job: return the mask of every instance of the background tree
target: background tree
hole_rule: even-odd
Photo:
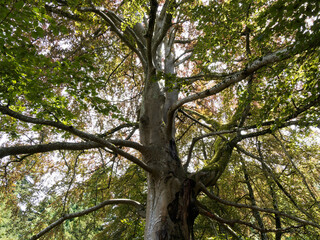
[[[319,65],[320,25],[318,1],[247,0],[241,1],[138,0],[132,1],[78,1],[59,0],[20,1],[0,2],[0,67],[1,175],[1,199],[0,233],[12,239],[54,239],[227,239],[255,238],[268,239],[315,239],[319,237],[319,138]]]

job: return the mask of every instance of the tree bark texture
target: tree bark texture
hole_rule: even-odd
[[[146,217],[145,239],[163,240],[170,239],[193,239],[193,233],[192,228],[194,220],[198,214],[198,210],[195,204],[195,182],[187,177],[178,154],[174,137],[174,123],[172,123],[170,135],[167,131],[168,125],[167,113],[171,106],[177,101],[178,95],[178,91],[165,91],[159,82],[154,80],[158,77],[154,74],[152,75],[147,75],[146,85],[141,109],[140,122],[140,131],[141,143],[148,149],[143,156],[145,162],[155,170],[153,173],[148,173],[148,191]],[[165,62],[165,69],[166,73],[174,73],[173,61],[173,57],[168,56]]]

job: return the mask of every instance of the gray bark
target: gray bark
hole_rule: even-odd
[[[148,191],[146,216],[145,239],[190,239],[194,217],[189,213],[193,206],[194,198],[193,187],[191,181],[187,179],[177,152],[174,136],[174,121],[168,121],[167,117],[169,109],[178,100],[178,90],[167,89],[158,81],[155,71],[148,70],[146,76],[146,84],[141,108],[140,123],[140,131],[141,143],[148,149],[147,153],[143,154],[144,160],[148,165],[157,170],[155,173],[148,173]],[[160,69],[166,74],[174,74],[174,56],[171,47],[170,39],[165,39],[163,44],[164,52],[158,50],[155,65],[159,69],[162,65],[164,69]],[[171,131],[168,135],[168,123],[172,124],[170,127]],[[163,64],[160,62],[163,58],[165,59]]]

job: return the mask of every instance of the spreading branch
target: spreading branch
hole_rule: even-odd
[[[34,240],[39,239],[39,238],[47,233],[54,228],[61,224],[66,220],[75,218],[83,216],[95,211],[99,210],[101,208],[107,205],[125,204],[130,205],[135,207],[138,209],[138,213],[143,216],[145,215],[144,212],[143,208],[144,208],[142,204],[136,201],[129,199],[112,199],[110,200],[106,200],[95,206],[82,211],[65,215],[41,231],[37,234],[31,237],[29,240]]]
[[[293,229],[300,228],[304,226],[303,224],[301,225],[278,229],[262,229],[259,227],[258,227],[251,223],[236,219],[228,220],[230,219],[225,219],[215,214],[210,212],[207,210],[200,208],[199,210],[200,214],[201,214],[217,221],[221,223],[224,223],[229,225],[232,226],[235,224],[240,224],[245,225],[252,228],[257,230],[260,232],[265,232],[263,233],[270,232],[288,232],[292,230]]]
[[[84,150],[88,149],[104,147],[103,145],[95,142],[89,141],[87,142],[72,143],[70,142],[56,142],[47,144],[31,145],[20,146],[6,147],[1,147],[0,150],[0,158],[1,158],[12,155],[28,154],[41,153],[53,151],[58,150]]]
[[[145,149],[141,144],[135,142],[123,140],[106,140],[95,135],[84,132],[77,129],[72,126],[65,125],[60,122],[53,121],[36,118],[26,116],[17,112],[13,111],[7,107],[0,105],[0,112],[22,121],[34,124],[38,124],[42,125],[51,126],[56,128],[73,134],[87,141],[91,141],[100,144],[105,147],[106,147],[131,161],[141,167],[145,170],[149,172],[153,171],[151,167],[150,167],[140,160],[132,155],[116,147],[114,144],[123,144],[123,146],[131,147],[143,153]]]
[[[293,54],[292,50],[285,48],[259,58],[254,61],[246,66],[246,68],[242,70],[235,73],[231,74],[222,80],[222,81],[211,88],[206,90],[186,97],[180,100],[173,104],[168,112],[168,126],[167,131],[168,133],[172,132],[172,122],[174,118],[174,114],[176,110],[186,103],[205,98],[216,94],[220,92],[234,84],[239,82],[245,79],[256,71],[263,67],[288,58]]]
[[[130,34],[135,40],[140,49],[140,51],[134,46],[122,32],[120,28],[122,20],[114,13],[103,7],[96,7],[81,7],[77,9],[80,12],[91,12],[95,13],[105,20],[110,27],[113,32],[128,46],[131,50],[137,54],[143,65],[145,65],[144,50],[145,52],[145,45],[142,38],[131,28],[127,27],[125,32]],[[53,6],[46,5],[46,10],[64,17],[77,21],[84,21],[84,18],[82,16],[65,11]],[[63,5],[68,6],[67,1]]]
[[[291,195],[285,188],[278,179],[275,175],[271,168],[267,165],[263,158],[262,153],[260,147],[260,142],[258,142],[258,148],[259,156],[257,156],[247,151],[238,145],[236,145],[237,150],[250,157],[257,160],[261,163],[262,167],[266,172],[273,180],[279,188],[289,199],[292,203],[297,209],[308,217],[308,218],[313,220],[313,217],[301,208],[294,199]],[[319,228],[320,225],[316,226]]]
[[[205,187],[203,183],[200,182],[198,183],[200,188],[208,197],[225,205],[231,206],[239,208],[246,208],[261,212],[263,212],[275,214],[288,218],[302,224],[303,225],[310,225],[320,229],[320,225],[314,222],[313,222],[296,217],[280,211],[278,211],[274,209],[265,208],[261,208],[257,206],[242,204],[229,201],[222,199],[218,197],[212,193]]]
[[[202,139],[207,137],[225,134],[230,134],[238,132],[257,128],[257,125],[252,125],[228,130],[216,131],[210,127],[200,122],[191,116],[185,113],[184,111],[180,110],[182,113],[193,121],[206,128],[213,132],[206,134],[193,138],[190,146],[187,160],[185,166],[186,167],[188,166],[191,160],[193,148],[196,143],[197,142]],[[294,112],[285,118],[285,122],[277,126],[279,129],[285,127],[291,126],[292,125],[296,125],[300,124],[300,120],[292,120],[292,119],[297,117],[302,113],[306,111],[312,107],[318,105],[320,100],[320,96],[314,100],[303,106],[299,108]],[[267,128],[262,130],[238,136],[238,141],[248,138],[251,138],[267,134],[271,134],[274,130],[271,129],[273,128]],[[268,126],[272,125],[276,123],[276,121],[269,121],[261,124],[261,126]],[[314,121],[313,124],[315,123]]]
[[[246,66],[243,70],[233,73],[228,76],[224,78],[225,79],[211,88],[201,92],[191,95],[180,100],[175,104],[171,107],[171,112],[174,111],[186,103],[196,100],[205,98],[216,94],[222,91],[232,85],[243,80],[250,75],[263,67],[283,60],[291,57],[293,53],[289,49],[285,48],[259,58],[254,61]]]
[[[119,24],[121,27],[121,19],[115,15],[112,11],[109,10],[104,8],[91,7],[88,7],[84,8],[79,8],[78,10],[82,12],[91,12],[95,13],[105,20],[108,25],[110,26],[111,30],[134,52],[135,52],[141,61],[144,66],[146,64],[145,60],[144,53],[140,51],[136,48],[134,44],[132,44],[126,36],[118,26]],[[144,44],[131,28],[130,29],[128,28],[127,32],[133,37],[138,45],[143,49]]]

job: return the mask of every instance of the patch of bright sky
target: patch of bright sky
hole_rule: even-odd
[[[0,137],[0,146],[4,146],[4,144],[8,142],[8,135],[4,133],[2,133],[2,135]]]

